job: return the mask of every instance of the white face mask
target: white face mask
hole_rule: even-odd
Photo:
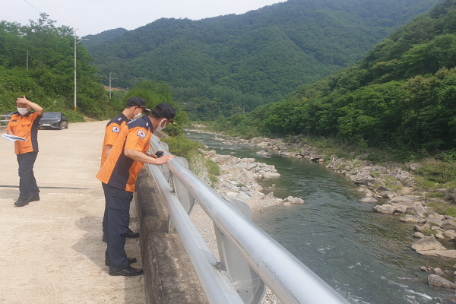
[[[23,115],[28,114],[26,113],[30,110],[27,108],[17,108],[17,109],[19,113],[19,114]]]
[[[141,118],[142,117],[142,113],[141,112],[137,114],[134,116],[134,118],[135,120]]]
[[[164,125],[166,125],[166,119],[162,119],[164,120],[161,120],[158,126],[155,130],[156,131],[160,131],[164,129],[166,127],[162,126],[162,124],[164,122],[163,126]]]

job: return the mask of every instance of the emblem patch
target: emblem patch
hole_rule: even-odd
[[[112,132],[119,133],[120,132],[120,128],[116,126],[113,126]]]
[[[137,135],[143,139],[145,139],[146,133],[144,131],[140,130],[139,130]]]

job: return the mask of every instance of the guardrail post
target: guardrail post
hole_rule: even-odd
[[[220,230],[215,224],[214,226],[220,258],[219,269],[225,272],[231,279],[235,288],[238,292],[245,304],[260,304],[266,291],[266,286],[257,273],[253,270],[237,248]],[[252,219],[252,213],[250,207],[243,201],[225,196],[221,196],[251,223]]]
[[[195,202],[195,200],[190,194],[181,181],[172,174],[168,166],[166,164],[159,166],[163,174],[168,183],[171,179],[173,183],[174,192],[178,198],[184,208],[189,215],[193,209]],[[171,218],[169,216],[168,221],[168,233],[173,234],[177,233],[174,225]],[[189,169],[189,163],[185,158],[176,156],[175,159],[183,166],[187,169]],[[167,144],[163,142],[160,142],[165,151],[169,153],[169,148]],[[152,150],[156,151],[155,147],[151,146]]]

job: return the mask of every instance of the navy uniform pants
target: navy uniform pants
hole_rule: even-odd
[[[36,180],[34,176],[33,170],[34,164],[36,160],[38,152],[28,152],[30,153],[17,154],[17,161],[19,165],[18,174],[20,178],[20,183],[19,187],[20,193],[20,198],[28,198],[31,196],[38,195],[40,191],[37,185]]]
[[[106,203],[106,217],[107,249],[105,253],[105,258],[111,261],[110,266],[111,269],[123,269],[129,267],[125,250],[125,245],[130,217],[129,213],[131,201],[134,193],[119,189],[103,183],[103,187]]]

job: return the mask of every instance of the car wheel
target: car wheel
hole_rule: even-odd
[[[59,130],[62,130],[64,125],[64,122],[60,122],[59,126]]]
[[[65,124],[65,129],[69,129],[68,128],[69,125],[67,121]]]

